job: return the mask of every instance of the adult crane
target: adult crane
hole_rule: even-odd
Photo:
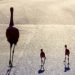
[[[9,26],[6,31],[7,42],[8,41],[10,45],[10,56],[9,63],[9,67],[12,67],[13,65],[13,59],[15,47],[18,41],[19,37],[19,31],[15,26],[14,28],[13,16],[13,12],[14,10],[12,6],[10,9],[10,21]]]

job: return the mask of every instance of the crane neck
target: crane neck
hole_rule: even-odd
[[[10,11],[10,22],[9,26],[12,27],[10,26],[14,26],[13,15],[13,8],[11,6]]]

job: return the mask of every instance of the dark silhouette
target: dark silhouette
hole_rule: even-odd
[[[44,66],[46,57],[44,52],[42,48],[41,50],[40,56],[41,58],[41,71],[43,69],[44,71]]]
[[[64,72],[66,72],[70,70],[70,68],[69,63],[68,65],[66,61],[64,65],[66,66],[64,68]]]
[[[41,67],[38,71],[39,74],[44,72],[45,71],[44,66],[46,58],[45,54],[42,48],[40,53],[41,63]]]
[[[6,31],[6,34],[7,40],[10,44],[10,53],[9,66],[12,67],[13,65],[13,59],[15,47],[18,41],[19,37],[19,30],[16,28],[12,26],[14,26],[13,17],[13,7],[11,7],[10,10],[11,15],[10,18],[10,22],[9,26]],[[13,45],[13,49],[12,51],[12,47]]]
[[[67,45],[65,45],[65,58],[64,62],[66,62],[66,56],[68,56],[68,65],[69,63],[69,58],[70,52],[68,48],[67,50]]]

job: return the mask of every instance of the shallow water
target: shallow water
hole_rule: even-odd
[[[40,49],[43,48],[46,55],[47,60],[46,58],[45,68],[45,72],[41,74],[44,75],[74,75],[75,73],[75,59],[74,61],[75,57],[75,26],[73,25],[15,25],[15,27],[19,29],[20,35],[20,37],[15,50],[14,63],[15,66],[17,66],[13,68],[11,72],[11,75],[38,75],[38,71],[40,68],[41,63],[40,60]],[[7,70],[8,63],[9,57],[9,43],[7,42],[6,35],[5,33],[8,26],[9,25],[0,25],[0,75],[5,75]],[[64,61],[63,63],[65,56],[64,54],[65,50],[64,45],[67,44],[68,48],[70,51],[71,52],[70,57],[70,70],[66,72],[64,72]]]

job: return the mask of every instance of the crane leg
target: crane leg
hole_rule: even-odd
[[[12,43],[10,46],[10,55],[9,64],[10,68],[12,66],[11,57],[11,53]]]
[[[68,65],[69,63],[69,55],[68,57]]]
[[[13,63],[14,53],[15,49],[15,45],[14,45],[12,53],[12,65]]]

